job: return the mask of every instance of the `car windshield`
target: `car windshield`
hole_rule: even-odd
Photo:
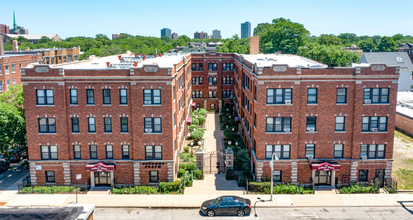
[[[222,201],[222,198],[220,197],[217,198],[213,200],[213,205],[216,205]]]

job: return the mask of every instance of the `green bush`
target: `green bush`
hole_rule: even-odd
[[[35,186],[33,187],[24,187],[21,192],[21,194],[68,194],[74,192],[75,192],[75,187],[71,186]],[[82,190],[79,188],[77,188],[78,192]]]
[[[199,113],[199,111],[198,110],[194,110],[192,113],[195,115],[198,115]]]
[[[185,153],[189,153],[189,147],[184,147],[184,151]]]
[[[200,121],[196,118],[192,118],[192,120],[191,125],[195,125],[198,126],[199,122]]]
[[[184,177],[185,186],[191,187],[193,183],[193,180],[191,174],[189,172],[185,172],[185,179]]]
[[[199,124],[200,125],[204,125],[206,120],[205,116],[200,115],[198,116]]]
[[[180,178],[185,174],[185,169],[182,169],[181,167],[181,163],[180,165],[180,169],[178,170],[177,177]]]
[[[197,130],[202,132],[204,135],[205,129],[201,128],[197,128]]]
[[[130,187],[116,187],[112,188],[111,193],[114,194],[155,194],[159,192],[159,190],[157,187],[147,186],[135,186],[135,187],[128,188]]]
[[[182,169],[187,171],[191,170],[195,170],[196,168],[196,164],[192,162],[190,163],[183,163],[179,164],[179,169]]]
[[[375,185],[367,185],[359,184],[361,185],[351,184],[350,186],[341,188],[340,193],[341,194],[347,194],[364,193],[377,193],[379,192],[379,188],[377,184]]]
[[[197,129],[199,127],[196,125],[191,124],[189,127],[189,132],[191,132]]]
[[[191,132],[191,138],[196,142],[197,142],[202,139],[203,135],[203,132],[199,130],[193,130],[195,131]]]
[[[180,191],[181,187],[181,181],[179,180],[177,180],[173,182],[161,182],[159,185],[159,190],[164,194],[174,192]]]
[[[198,169],[194,171],[194,175],[196,179],[200,180],[204,179],[203,171],[202,170],[198,170]]]
[[[287,184],[283,184],[279,185],[274,185],[273,188],[273,193],[276,194],[313,194],[313,190],[309,187],[298,186]],[[271,183],[269,182],[250,182],[249,181],[248,186],[249,191],[254,192],[269,194],[270,194],[271,188]]]
[[[207,112],[206,109],[202,108],[199,110],[199,115],[205,116]]]

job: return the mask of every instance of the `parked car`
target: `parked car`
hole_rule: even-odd
[[[205,215],[212,217],[216,215],[237,215],[241,217],[245,215],[249,215],[251,211],[251,202],[249,199],[245,199],[241,197],[235,196],[222,196],[212,200],[208,200],[204,202],[203,203],[201,207],[201,212]]]
[[[0,173],[5,171],[9,169],[10,167],[10,162],[8,162],[4,159],[0,159]]]
[[[25,150],[19,150],[21,151],[16,151],[11,153],[10,162],[14,163],[18,163],[19,162],[25,158],[27,158],[27,151]]]

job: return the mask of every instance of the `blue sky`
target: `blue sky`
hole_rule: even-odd
[[[327,34],[354,33],[358,35],[374,35],[391,36],[397,33],[408,35],[413,35],[413,0],[401,0],[397,1],[381,0],[300,0],[286,1],[272,0],[268,1],[256,0],[206,0],[164,1],[120,0],[114,1],[102,0],[98,1],[94,0],[49,1],[41,0],[0,0],[0,24],[5,24],[12,27],[12,11],[16,9],[16,16],[17,24],[29,29],[30,34],[58,34],[63,38],[71,36],[84,36],[93,37],[99,33],[107,34],[111,39],[111,33],[128,33],[134,35],[153,36],[160,37],[160,29],[167,27],[180,35],[184,34],[192,38],[195,31],[204,31],[211,35],[214,29],[221,30],[222,38],[228,38],[235,34],[240,35],[240,23],[250,20],[253,30],[258,23],[271,22],[273,18],[283,17],[302,24],[314,35]]]

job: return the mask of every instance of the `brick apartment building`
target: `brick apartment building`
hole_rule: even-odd
[[[22,79],[24,88],[31,178],[33,184],[44,184],[48,182],[59,184],[68,184],[75,181],[75,174],[83,174],[79,183],[90,181],[93,186],[116,184],[147,184],[152,182],[173,181],[176,177],[180,152],[187,133],[186,119],[190,114],[191,107],[202,107],[210,110],[232,106],[237,110],[239,126],[252,159],[252,171],[258,181],[271,175],[269,163],[274,152],[277,156],[273,174],[276,181],[294,183],[314,183],[318,185],[334,185],[335,181],[371,181],[377,176],[383,181],[391,175],[397,84],[400,67],[377,64],[361,67],[330,68],[309,59],[293,55],[269,54],[242,55],[210,52],[192,52],[166,55],[144,61],[127,54],[102,58],[95,58],[74,65],[64,64],[56,66],[40,65],[25,69]]]

